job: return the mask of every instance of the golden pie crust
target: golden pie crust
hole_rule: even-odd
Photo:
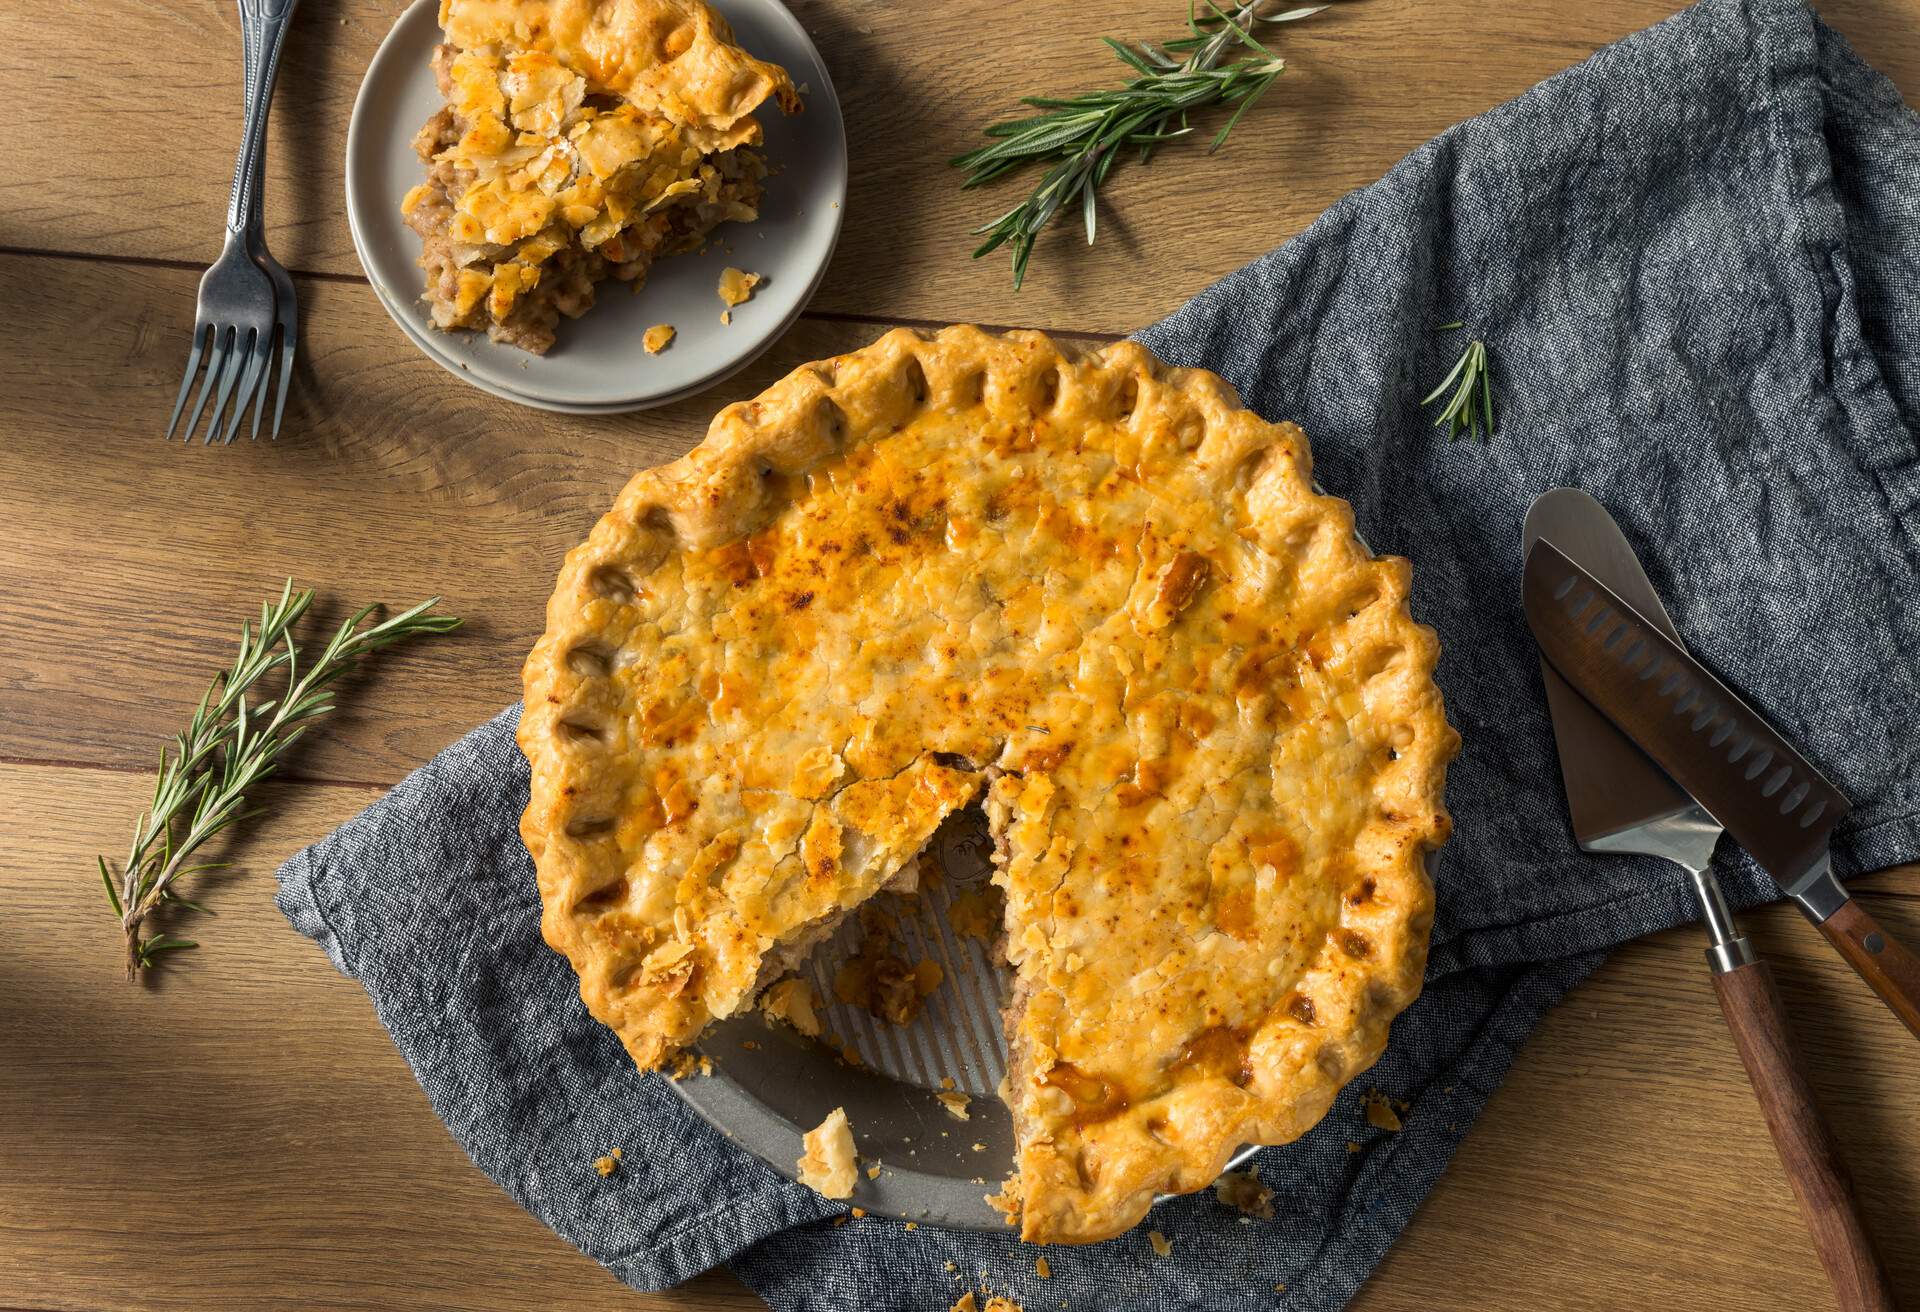
[[[1314,490],[1305,436],[1247,411],[1215,374],[1167,367],[1130,342],[1078,354],[1040,335],[895,331],[863,350],[801,368],[753,400],[725,408],[686,458],[637,475],[562,568],[543,636],[528,659],[519,739],[533,772],[522,832],[539,874],[545,938],[576,967],[585,1003],[646,1069],[658,1066],[715,1019],[741,1012],[847,911],[903,874],[944,815],[982,798],[998,845],[996,881],[1007,891],[1004,952],[1014,971],[1006,1094],[1019,1140],[1015,1175],[1002,1195],[1029,1241],[1087,1242],[1125,1231],[1159,1194],[1207,1187],[1239,1144],[1291,1142],[1318,1121],[1341,1086],[1371,1064],[1420,986],[1434,904],[1423,862],[1445,838],[1444,768],[1458,746],[1432,677],[1438,642],[1408,614],[1409,565],[1361,546],[1347,504]]]

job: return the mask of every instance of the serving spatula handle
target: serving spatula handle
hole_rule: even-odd
[[[1756,959],[1713,976],[1716,993],[1789,1180],[1843,1312],[1897,1312],[1891,1288],[1858,1209],[1850,1179],[1799,1062],[1784,1011],[1767,964]]]
[[[1822,933],[1918,1039],[1920,1036],[1920,957],[1891,937],[1870,913],[1849,897],[1839,908],[1817,925]]]

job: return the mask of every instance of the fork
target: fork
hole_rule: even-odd
[[[230,398],[234,407],[225,440],[231,442],[269,364],[277,319],[276,280],[254,259],[253,248],[264,250],[264,242],[250,232],[258,222],[262,190],[258,176],[264,155],[265,130],[281,48],[298,0],[239,0],[244,49],[259,52],[258,61],[248,59],[244,131],[230,195],[223,252],[200,281],[192,350],[165,436],[171,439],[204,356],[207,368],[183,435],[190,441],[211,392],[215,400],[204,440],[210,444],[219,429]],[[282,401],[287,380],[282,372]]]
[[[298,332],[298,300],[294,284],[286,269],[271,254],[265,243],[263,200],[265,166],[255,171],[252,221],[247,228],[248,252],[273,282],[276,323],[281,343],[278,384],[270,440],[278,438],[296,352]],[[257,35],[252,24],[241,22],[247,86],[246,103],[250,106],[254,98],[254,79],[257,60]],[[250,440],[257,440],[268,387],[263,373],[256,393]],[[237,422],[228,432],[226,440],[230,444],[237,432]],[[288,5],[288,17],[297,2]]]

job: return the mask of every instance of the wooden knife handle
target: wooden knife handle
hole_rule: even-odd
[[[1798,1061],[1786,1016],[1766,963],[1756,961],[1713,976],[1716,993],[1788,1177],[1843,1312],[1897,1312],[1888,1280],[1859,1214],[1850,1179]]]
[[[1920,957],[1892,938],[1869,912],[1851,898],[1817,927],[1914,1035],[1920,1039]]]

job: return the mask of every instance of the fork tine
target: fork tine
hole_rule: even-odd
[[[265,392],[265,371],[271,359],[272,328],[256,330],[249,360],[234,399],[230,420],[222,444],[231,445],[245,420],[248,403],[256,394]]]
[[[275,335],[269,332],[267,344],[269,360],[267,366],[267,373],[262,376],[253,396],[253,414],[250,433],[250,441],[257,441],[258,435],[264,412],[266,399],[272,384],[271,346]]]
[[[216,382],[217,376],[226,360],[227,344],[231,330],[217,324],[209,326],[210,338],[207,365],[194,407],[183,433],[184,440],[190,442],[199,420],[203,408]]]
[[[219,432],[223,411],[250,350],[251,336],[244,346],[237,325],[227,355],[213,409],[209,419],[203,445],[210,445]]]
[[[277,394],[270,440],[276,440],[280,429],[296,355],[297,337],[297,319],[290,317],[282,324],[282,344]]]
[[[214,331],[211,325],[196,324],[193,342],[183,379],[170,418],[164,440],[171,440],[190,391],[204,352],[208,333]]]

